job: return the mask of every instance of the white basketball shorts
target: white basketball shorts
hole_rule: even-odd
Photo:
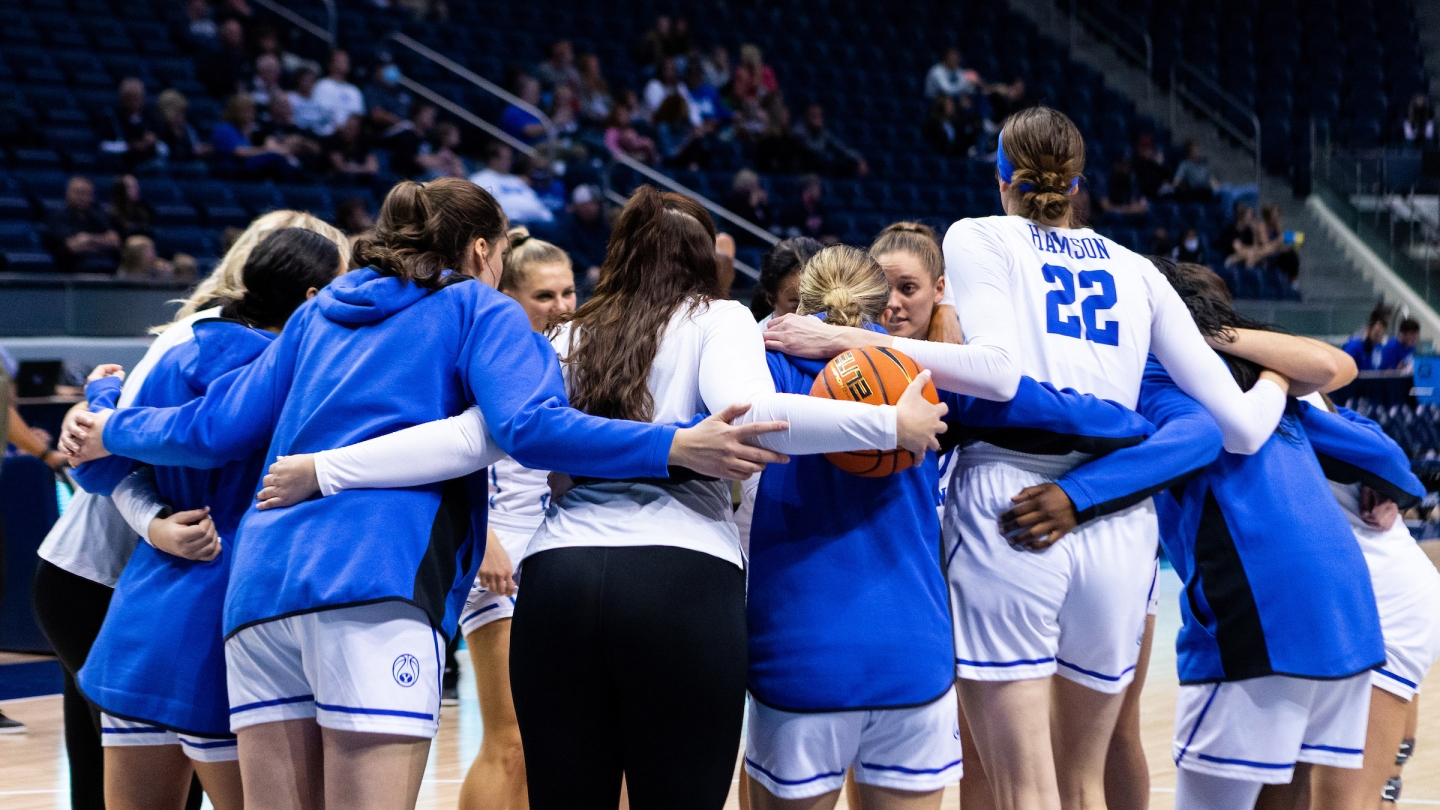
[[[1269,784],[1290,783],[1296,761],[1342,768],[1361,768],[1366,737],[1371,689],[1369,672],[1339,680],[1314,680],[1282,676],[1268,676],[1241,681],[1181,686],[1177,698],[1175,732],[1171,750],[1177,767],[1224,778]]]
[[[319,611],[281,618],[248,627],[235,634],[225,643],[232,731],[267,722],[313,718],[324,728],[433,738],[438,730],[445,638],[431,627],[423,611],[407,602],[389,601],[367,605]]]
[[[958,470],[945,506],[944,535],[955,635],[957,677],[970,680],[1001,681],[1032,679],[1058,674],[1089,688],[1110,694],[1122,692],[1132,680],[1155,576],[1158,524],[1151,499],[1126,509],[1086,523],[1043,552],[1015,548],[999,531],[998,517],[1012,506],[1011,498],[1027,487],[1047,482],[1049,478],[1002,463],[986,463]]]
[[[1146,609],[1146,616],[1157,616],[1159,611],[1160,599],[1159,573],[1160,569],[1159,557],[1157,555],[1155,562]]]
[[[847,768],[853,768],[856,782],[904,791],[925,792],[937,791],[961,779],[963,768],[956,696],[953,688],[942,697],[924,706],[911,708],[809,713],[795,713],[774,709],[749,698],[745,763],[746,772],[779,799],[804,799],[841,789]]]
[[[151,724],[123,719],[101,712],[102,745],[106,747],[179,745],[184,753],[190,760],[200,762],[215,762],[234,761],[238,759],[236,737],[211,738],[182,734]]]
[[[497,620],[512,618],[516,597],[493,593],[482,586],[477,578],[470,592],[460,618],[461,636],[467,636],[479,628]],[[492,521],[491,526],[510,559],[511,565],[517,569],[533,534],[533,530],[527,532],[517,531],[496,525]]]
[[[1372,672],[1372,684],[1407,701],[1412,700],[1440,653],[1440,574],[1401,524],[1391,531],[1383,533],[1356,528],[1365,555],[1380,616],[1387,662]]]

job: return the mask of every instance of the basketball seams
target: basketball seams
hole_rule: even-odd
[[[881,398],[881,402],[875,404],[885,404],[891,402],[883,377],[875,363],[869,351],[862,350],[858,352],[858,357],[863,357],[871,367],[875,379],[875,383]]]
[[[824,397],[838,401],[849,401],[877,405],[890,404],[889,387],[874,355],[875,350],[884,355],[907,385],[915,380],[921,368],[905,355],[883,347],[872,346],[843,352],[824,366],[811,389],[811,395]],[[901,447],[889,450],[869,450],[847,451],[823,454],[829,461],[842,471],[861,477],[880,478],[917,466],[919,461],[913,453]],[[860,371],[860,378],[871,384],[871,396],[857,397],[852,387],[845,384],[834,364],[836,359],[849,354],[849,362],[855,364],[856,371],[861,370],[858,361],[862,355],[872,371],[869,378]],[[837,388],[844,389],[844,396],[837,395]]]

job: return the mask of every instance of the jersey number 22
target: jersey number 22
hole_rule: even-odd
[[[1046,310],[1047,332],[1106,345],[1118,345],[1118,323],[1112,320],[1100,325],[1098,314],[1114,306],[1117,300],[1114,279],[1106,270],[1085,270],[1078,273],[1079,288],[1084,289],[1099,288],[1085,297],[1081,304],[1081,315],[1060,316],[1060,307],[1076,304],[1076,274],[1064,266],[1046,264],[1041,267],[1044,278],[1049,283],[1059,282],[1062,286],[1046,294]]]

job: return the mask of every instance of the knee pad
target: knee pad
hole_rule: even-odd
[[[1409,738],[1401,741],[1394,765],[1401,766],[1405,765],[1414,753],[1415,743],[1415,738]]]
[[[1390,777],[1382,790],[1381,801],[1394,803],[1398,801],[1401,795],[1402,783],[1401,776]]]

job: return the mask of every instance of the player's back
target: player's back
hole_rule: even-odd
[[[1017,359],[1022,375],[1112,400],[1134,408],[1149,349],[1154,307],[1153,285],[1166,283],[1150,262],[1089,229],[1051,228],[1021,217],[1005,216],[963,220],[953,225],[945,240],[947,258],[955,248],[975,261],[1002,266],[1014,312]],[[947,275],[968,271],[947,261]],[[950,282],[958,291],[966,288],[952,276]]]

